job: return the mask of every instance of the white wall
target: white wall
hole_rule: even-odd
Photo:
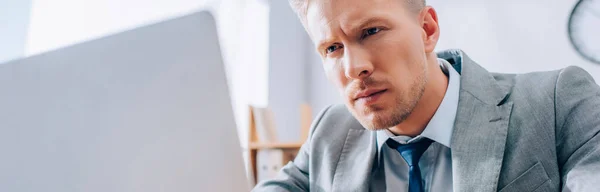
[[[31,12],[31,25],[28,36],[27,51],[28,55],[34,54],[66,46],[88,40],[155,22],[171,17],[179,16],[204,7],[209,0],[177,0],[173,1],[157,0],[147,1],[149,0],[33,0]]]
[[[30,10],[31,4],[31,0],[2,0],[0,3],[0,63],[18,58],[24,56],[26,36],[28,27]]]
[[[270,0],[270,12],[269,63],[269,93],[268,97],[269,105],[272,109],[275,115],[275,122],[278,132],[279,141],[290,142],[296,141],[300,139],[300,104],[306,102],[307,98],[307,86],[306,73],[309,60],[307,56],[308,46],[310,41],[304,29],[298,20],[296,15],[289,6],[288,2],[283,0]]]
[[[594,64],[585,60],[577,54],[568,40],[567,25],[570,13],[577,0],[506,0],[502,1],[484,0],[457,0],[453,1],[441,0],[429,0],[428,3],[438,10],[441,29],[441,39],[438,45],[437,49],[459,48],[464,50],[469,56],[489,71],[498,72],[521,73],[544,70],[552,70],[566,67],[570,65],[576,65],[585,69],[595,77],[596,81],[600,80],[600,65]],[[600,24],[588,27],[600,28]]]

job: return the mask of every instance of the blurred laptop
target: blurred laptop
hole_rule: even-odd
[[[213,17],[208,12],[200,12],[27,58],[0,65],[0,187],[0,191],[14,192],[192,192],[204,191],[227,192],[249,190],[242,158],[242,152],[236,130],[229,93]]]

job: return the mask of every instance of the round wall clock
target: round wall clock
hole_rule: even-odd
[[[587,60],[600,65],[600,0],[579,0],[573,9],[570,16],[568,26],[568,32],[571,43],[578,53]]]

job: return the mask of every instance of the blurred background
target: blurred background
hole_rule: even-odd
[[[268,107],[272,110],[277,141],[294,142],[301,139],[302,113],[299,106],[303,104],[310,106],[310,117],[328,105],[341,102],[338,92],[327,80],[322,70],[320,58],[316,54],[313,45],[286,0],[1,0],[0,5],[0,63],[19,58],[33,55],[108,35],[204,9],[212,12],[216,18],[241,144],[247,146],[249,135],[249,106]],[[600,2],[590,0],[580,6],[581,12],[569,26],[572,11],[579,0],[429,0],[428,4],[438,11],[441,28],[441,39],[436,50],[455,48],[462,49],[473,59],[489,71],[496,72],[523,73],[534,71],[559,69],[571,65],[580,66],[593,75],[596,80],[600,79],[600,65],[581,55],[569,38],[585,40],[575,42],[592,58],[600,57],[600,50],[589,46],[600,46]]]

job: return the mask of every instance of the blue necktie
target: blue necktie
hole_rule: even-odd
[[[424,138],[417,142],[408,144],[400,144],[392,139],[391,138],[386,141],[389,147],[396,149],[407,163],[409,166],[409,188],[408,192],[424,192],[424,189],[422,185],[422,181],[421,172],[418,164],[420,159],[422,155],[427,149],[433,141],[429,139]]]

